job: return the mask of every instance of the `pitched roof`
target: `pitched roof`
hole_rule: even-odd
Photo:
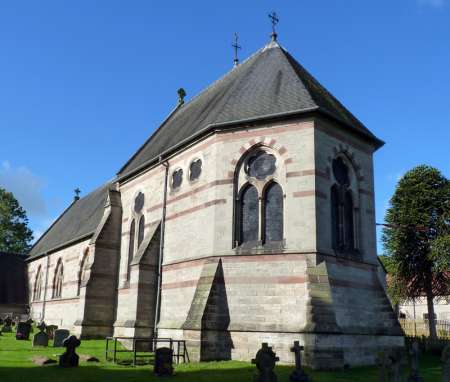
[[[69,243],[87,236],[94,233],[102,218],[107,197],[107,191],[110,184],[108,182],[79,200],[72,203],[49,228],[34,245],[29,254],[28,260],[35,258],[61,247]]]
[[[333,118],[355,132],[363,135],[380,147],[383,143],[378,139],[283,48],[276,42],[271,42],[192,99],[172,113],[119,172],[119,178],[123,178],[136,172],[169,150],[177,147],[191,138],[216,126],[241,121],[315,111]]]

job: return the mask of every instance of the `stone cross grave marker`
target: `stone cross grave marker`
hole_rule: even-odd
[[[155,356],[154,370],[154,374],[160,377],[171,376],[173,375],[173,351],[169,348],[164,347],[156,349]]]
[[[441,361],[443,362],[442,373],[442,381],[445,382],[450,382],[450,345],[446,345],[442,352]]]
[[[299,341],[295,341],[294,345],[291,349],[290,348],[291,352],[295,353],[295,370],[291,373],[289,381],[292,382],[309,382],[309,377],[304,371],[302,368],[301,361],[301,351],[304,350],[304,346],[300,346]]]
[[[29,336],[31,331],[31,324],[28,320],[27,322],[19,322],[16,327],[16,339],[19,340],[29,340]]]
[[[49,338],[48,334],[46,332],[46,326],[44,322],[41,322],[37,327],[39,330],[39,332],[33,336],[33,347],[38,346],[48,347]]]
[[[411,373],[408,379],[408,382],[423,382],[423,378],[420,376],[419,371],[419,359],[420,351],[418,342],[414,341],[411,346],[410,350],[411,362]]]
[[[262,343],[262,347],[257,353],[254,360],[252,358],[252,364],[255,364],[259,372],[254,376],[254,382],[277,382],[277,377],[274,371],[275,366],[277,361],[279,361],[279,357],[276,357],[276,353],[273,352],[272,347],[269,347],[267,343]]]
[[[54,342],[53,346],[56,347],[63,347],[63,341],[70,336],[70,332],[68,330],[64,329],[58,329],[54,331]]]
[[[81,345],[81,341],[77,337],[72,335],[63,341],[63,346],[66,347],[66,352],[61,355],[59,359],[59,366],[67,368],[72,367],[78,367],[79,363],[79,356],[75,352],[76,348]]]

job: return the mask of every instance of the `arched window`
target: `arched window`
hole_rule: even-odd
[[[135,234],[135,220],[133,219],[131,223],[130,230],[129,246],[128,251],[127,273],[127,278],[129,281],[130,271],[130,267],[132,260],[134,256],[134,252]]]
[[[340,224],[339,201],[339,193],[337,185],[333,185],[331,189],[331,209],[332,241],[332,248],[337,249],[341,246],[340,231],[341,233]]]
[[[63,265],[61,259],[59,259],[56,267],[54,276],[53,285],[53,298],[61,298],[62,294],[63,280]]]
[[[352,192],[350,188],[350,172],[348,167],[342,158],[337,158],[332,162],[333,174],[336,182],[331,189],[331,221],[332,245],[334,249],[339,251],[348,250],[352,250],[355,248],[354,207]]]
[[[352,195],[350,190],[347,190],[345,195],[344,206],[344,216],[345,238],[345,242],[346,248],[351,250],[355,248],[354,237],[354,231],[353,204],[353,200]]]
[[[138,248],[139,248],[144,238],[145,224],[145,217],[146,216],[142,215],[139,221],[138,234]]]
[[[77,295],[78,297],[80,294],[81,288],[86,278],[86,273],[88,269],[89,264],[88,259],[89,254],[89,250],[87,249],[84,254],[80,265],[78,282]]]
[[[283,192],[281,186],[277,183],[273,182],[265,189],[264,200],[264,243],[275,242],[279,242],[283,240]]]
[[[247,184],[241,192],[240,197],[240,217],[239,243],[241,244],[258,241],[259,221],[259,208],[258,193],[256,187]]]
[[[42,283],[43,282],[42,277],[42,271],[41,266],[39,266],[37,271],[33,293],[33,300],[36,301],[41,299]]]

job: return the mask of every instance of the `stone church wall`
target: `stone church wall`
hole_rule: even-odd
[[[28,271],[30,286],[30,302],[32,319],[38,321],[43,318],[47,324],[52,324],[72,330],[77,317],[77,309],[79,298],[77,295],[79,270],[80,265],[84,252],[89,244],[89,239],[83,241],[61,250],[33,261],[28,264]],[[64,267],[64,273],[62,293],[61,298],[52,298],[55,269],[60,258]],[[47,257],[49,265],[48,272],[47,291],[45,294],[45,286],[42,287],[41,298],[35,301],[33,298],[37,269],[41,266],[43,284],[45,285],[46,274],[47,270]],[[46,296],[45,309],[45,313],[43,312],[44,306],[44,296]]]

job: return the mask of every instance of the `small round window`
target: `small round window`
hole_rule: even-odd
[[[195,180],[199,178],[202,170],[202,163],[201,159],[198,159],[191,162],[190,167],[189,180],[191,181]]]
[[[349,173],[348,168],[344,162],[342,158],[338,157],[338,158],[333,160],[332,166],[333,170],[333,174],[337,182],[341,185],[349,185],[350,183]]]
[[[174,171],[172,175],[172,181],[171,186],[172,184],[172,189],[176,189],[180,187],[182,183],[183,174],[183,170],[181,169],[177,169],[179,170]]]
[[[264,180],[268,176],[273,175],[276,169],[276,158],[272,155],[262,150],[258,150],[249,156],[247,160],[246,167],[246,172],[249,176],[257,178],[259,180]]]

